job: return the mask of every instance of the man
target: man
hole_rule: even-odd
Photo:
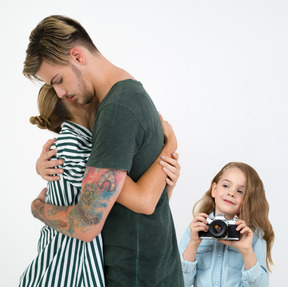
[[[141,176],[157,157],[163,146],[163,133],[160,120],[156,108],[140,82],[136,81],[130,74],[109,62],[98,50],[83,27],[73,19],[61,16],[50,16],[41,21],[31,33],[23,71],[24,75],[31,79],[38,79],[54,87],[59,97],[66,98],[84,105],[91,102],[95,96],[100,102],[94,126],[92,150],[86,169],[81,190],[81,197],[77,205],[67,207],[44,204],[43,195],[32,203],[33,215],[61,233],[89,242],[102,231],[104,248],[106,286],[168,286],[179,287],[184,286],[175,232],[166,190],[162,194],[153,214],[149,216],[135,213],[115,202],[121,190],[127,173],[135,182]]]

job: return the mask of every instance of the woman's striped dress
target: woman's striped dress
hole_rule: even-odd
[[[103,264],[102,239],[101,234],[89,243],[63,235],[47,226],[44,226],[41,231],[38,247],[38,255],[27,268],[21,277],[19,287],[41,287],[57,287],[76,287],[105,286],[103,268]],[[85,168],[91,149],[91,132],[87,129],[74,123],[68,121],[63,123],[61,131],[53,147],[58,149],[56,157],[64,159],[64,173],[59,181],[52,182],[48,182],[46,198],[46,202],[54,205],[63,206],[73,205],[77,203],[79,199],[82,181]]]

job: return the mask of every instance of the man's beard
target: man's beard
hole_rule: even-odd
[[[95,96],[94,94],[90,92],[86,83],[84,80],[81,72],[76,66],[72,65],[71,65],[74,72],[78,81],[78,90],[82,92],[81,93],[80,98],[78,98],[78,102],[83,105],[85,105],[90,104]]]
[[[87,87],[85,82],[83,80],[82,86],[83,87],[84,87],[84,91],[82,92],[84,92],[81,98],[81,104],[84,105],[90,104],[93,100],[94,97],[92,93],[88,91]],[[84,86],[83,85],[84,83],[86,85]]]

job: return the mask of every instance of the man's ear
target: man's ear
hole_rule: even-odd
[[[215,182],[212,184],[211,195],[214,199],[216,195],[216,188],[217,184]]]
[[[85,56],[82,50],[78,48],[72,48],[70,51],[70,55],[72,59],[72,61],[74,61],[79,64],[85,64]]]

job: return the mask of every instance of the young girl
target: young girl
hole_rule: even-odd
[[[62,158],[64,173],[60,176],[59,181],[52,181],[48,182],[45,201],[51,204],[61,206],[75,205],[79,200],[82,180],[88,158],[91,152],[92,140],[92,126],[94,122],[98,104],[97,99],[91,103],[84,106],[64,99],[60,100],[52,87],[45,85],[41,88],[38,97],[38,104],[40,116],[30,118],[31,124],[36,124],[39,128],[48,129],[59,134],[53,146],[56,158]],[[20,280],[19,287],[54,286],[52,287],[72,286],[105,286],[103,264],[102,235],[100,234],[91,242],[85,242],[62,234],[45,225],[41,230],[38,246],[38,255],[26,269]],[[180,167],[177,160],[177,153],[174,158],[158,158],[136,183],[127,176],[121,194],[116,201],[137,213],[151,214],[157,203],[162,193],[166,183],[170,186],[166,188],[169,197],[178,178]],[[175,136],[169,123],[162,121],[167,141],[161,153],[170,153],[176,149],[177,143]],[[165,174],[162,172],[163,165]],[[57,155],[55,152],[57,147]]]
[[[211,182],[210,188],[196,204],[193,208],[193,220],[180,241],[179,248],[185,285],[187,287],[192,285],[196,287],[219,286],[252,286],[263,287],[268,286],[270,266],[272,264],[271,249],[274,238],[274,234],[272,226],[268,218],[269,206],[265,194],[263,184],[256,171],[251,167],[245,163],[233,162],[224,166]],[[225,216],[227,220],[239,219],[236,222],[236,231],[240,231],[240,240],[229,240],[212,238],[210,239],[200,239],[199,232],[208,232],[208,217],[211,219],[221,214]]]

